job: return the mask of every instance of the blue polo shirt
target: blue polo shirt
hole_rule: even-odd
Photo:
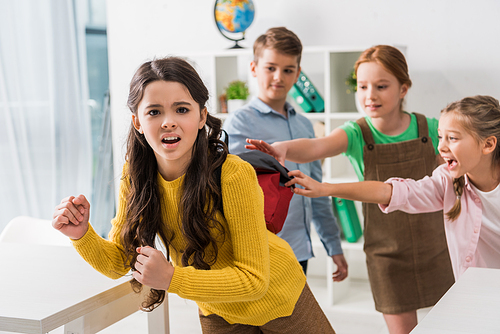
[[[261,139],[271,144],[277,141],[282,141],[300,138],[314,138],[314,131],[311,122],[304,116],[296,112],[290,104],[286,103],[285,108],[288,114],[288,118],[271,108],[255,96],[249,103],[229,115],[222,126],[229,135],[229,153],[238,154],[246,151],[246,138]],[[314,225],[329,256],[342,254],[339,228],[333,213],[330,197],[310,198],[294,194],[291,201],[287,217],[282,230],[278,235],[289,243],[299,261],[305,261],[314,256],[312,249],[310,234],[310,227],[312,221]],[[319,160],[310,163],[302,164],[286,161],[285,166],[290,170],[298,170],[322,183],[322,175],[321,164]]]

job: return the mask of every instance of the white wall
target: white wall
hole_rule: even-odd
[[[348,45],[352,46],[384,44],[407,45],[406,55],[413,84],[407,99],[407,110],[420,112],[432,117],[439,117],[439,112],[447,103],[469,95],[488,94],[500,99],[500,0],[421,0],[417,1],[381,0],[254,0],[257,15],[242,45],[251,47],[255,38],[272,26],[285,26],[297,34],[305,46],[326,45]],[[220,50],[233,44],[221,36],[215,25],[213,17],[214,0],[108,0],[108,34],[114,146],[115,150],[115,174],[120,175],[125,150],[123,144],[130,122],[130,113],[126,107],[128,85],[135,70],[144,61],[156,56]]]

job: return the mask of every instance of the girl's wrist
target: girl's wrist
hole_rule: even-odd
[[[321,188],[321,196],[324,197],[331,196],[335,197],[334,192],[335,184],[327,183],[320,183]]]
[[[171,265],[170,265],[168,269],[167,270],[167,279],[166,281],[167,283],[165,291],[169,291],[168,290],[170,287],[173,277],[173,276],[175,272],[175,267]]]
[[[89,229],[90,224],[88,223],[87,222],[87,227],[82,234],[78,234],[74,236],[70,236],[70,237],[72,240],[73,241],[77,241],[83,238],[87,233]]]

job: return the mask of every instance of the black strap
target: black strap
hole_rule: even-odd
[[[222,189],[221,182],[222,166],[224,162],[222,162],[222,164],[217,167],[214,171],[216,184],[218,188],[221,195],[221,200],[218,209],[224,216],[223,202],[222,199]],[[227,147],[228,145],[228,136],[227,132],[223,129],[221,129],[221,130],[224,135],[224,136],[223,140]]]
[[[224,135],[223,138],[224,136],[223,140],[227,147],[228,147],[228,143],[229,137],[228,133],[223,129],[221,129],[222,134]]]
[[[272,156],[260,151],[256,150],[251,150],[237,155],[252,165],[256,171],[261,172],[280,172],[280,185],[284,187],[284,184],[292,179],[288,174],[288,170],[282,165]]]

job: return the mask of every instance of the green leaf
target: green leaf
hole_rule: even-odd
[[[348,85],[347,93],[349,94],[352,90],[352,92],[356,92],[357,90],[357,81],[356,74],[354,69],[352,69],[352,70],[348,76],[347,75],[345,83],[347,87]]]
[[[236,80],[229,83],[225,90],[226,92],[226,96],[227,100],[236,99],[241,99],[245,100],[247,99],[249,95],[249,91],[246,82],[238,80]]]

